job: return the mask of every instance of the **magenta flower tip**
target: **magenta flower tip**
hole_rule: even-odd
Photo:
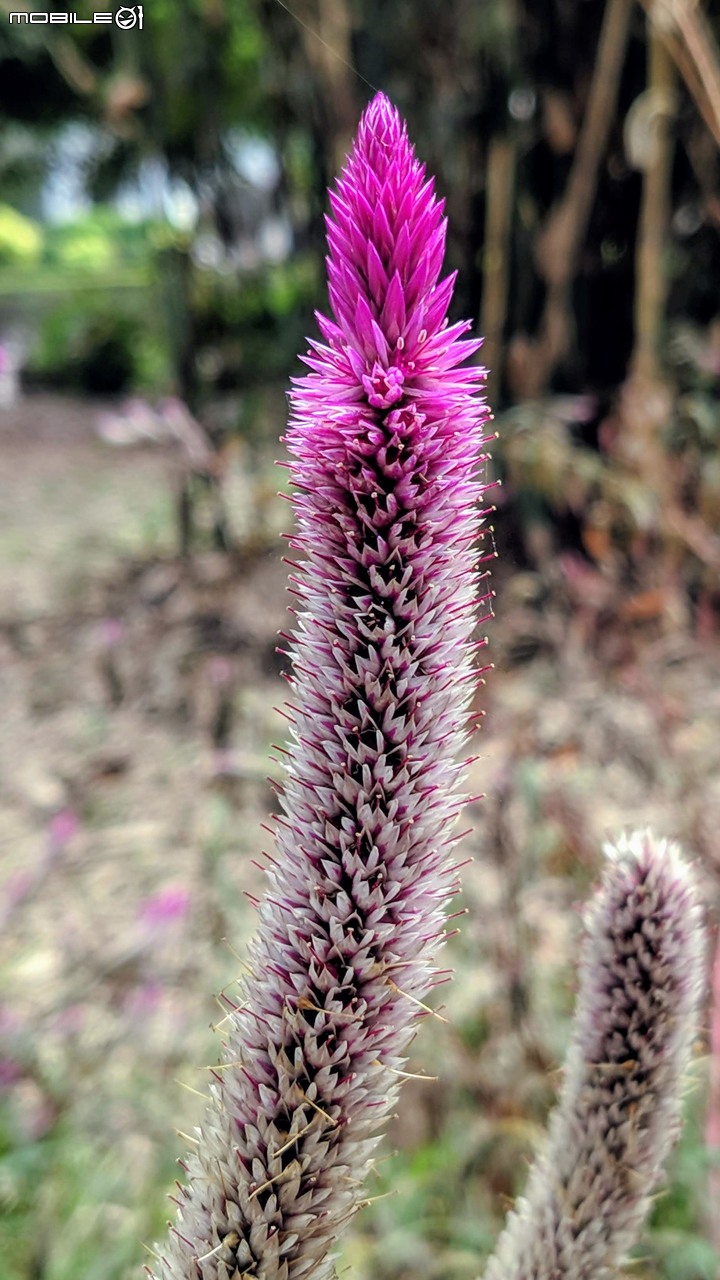
[[[401,142],[407,140],[407,125],[396,108],[384,92],[379,91],[366,107],[359,124],[355,146],[358,152],[362,151],[370,161],[377,160],[377,148],[384,148],[390,151],[398,147]]]

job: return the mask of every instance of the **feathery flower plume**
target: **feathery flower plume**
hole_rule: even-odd
[[[634,1245],[662,1175],[662,1166],[679,1132],[681,1086],[690,1059],[703,980],[703,927],[693,877],[676,844],[656,839],[649,833],[637,833],[606,848],[609,860],[603,885],[589,908],[573,1037],[559,1104],[551,1119],[547,1145],[532,1169],[525,1195],[509,1218],[484,1280],[603,1280]]]
[[[446,237],[443,207],[408,141],[405,124],[381,93],[364,113],[351,155],[330,199],[328,275],[333,319],[317,316],[324,343],[314,342],[305,362],[312,371],[294,385],[289,435],[297,529],[293,544],[304,556],[292,579],[299,602],[292,644],[292,736],[267,894],[262,903],[243,1008],[232,1010],[225,1057],[178,1202],[179,1212],[157,1267],[162,1280],[297,1280],[331,1275],[333,1242],[357,1207],[379,1128],[393,1103],[408,1046],[436,974],[431,961],[442,940],[445,907],[456,886],[450,829],[462,805],[460,750],[473,686],[481,484],[478,476],[488,412],[476,391],[485,371],[463,364],[480,343],[462,338],[470,326],[446,322],[455,276],[439,279]]]

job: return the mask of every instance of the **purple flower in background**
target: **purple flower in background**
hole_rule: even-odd
[[[74,837],[79,829],[79,819],[74,810],[66,807],[56,812],[50,820],[48,832],[50,853],[53,857],[60,853]]]
[[[113,650],[120,644],[124,637],[125,629],[122,620],[114,617],[109,617],[102,620],[98,627],[97,635],[99,647],[106,650]]]
[[[186,915],[190,905],[190,896],[188,890],[181,886],[172,886],[155,895],[142,904],[139,915],[140,923],[152,929],[160,928],[180,920]]]
[[[125,1013],[136,1023],[151,1017],[159,1011],[166,993],[166,988],[158,981],[151,980],[130,989],[125,996],[124,1005]]]
[[[56,860],[76,834],[79,828],[79,821],[75,812],[69,808],[64,808],[53,814],[48,824],[46,849],[34,866],[22,869],[12,874],[5,886],[4,898],[0,903],[0,928],[6,927],[14,914],[31,895],[37,891],[51,871]]]
[[[20,1056],[18,1052],[18,1045],[24,1028],[18,1016],[5,1005],[0,1002],[0,1093],[10,1090],[23,1076],[23,1068]]]
[[[276,837],[243,1006],[231,1011],[225,1059],[197,1146],[187,1162],[188,1185],[179,1192],[179,1213],[157,1267],[164,1280],[227,1280],[232,1277],[323,1279],[334,1271],[331,1251],[339,1232],[357,1209],[377,1130],[389,1114],[423,1002],[436,977],[432,959],[442,941],[446,905],[457,887],[452,828],[463,803],[461,750],[475,677],[473,632],[479,583],[477,546],[486,406],[476,393],[485,371],[463,364],[480,343],[463,339],[469,324],[447,325],[454,276],[439,280],[445,241],[443,207],[408,141],[405,125],[386,98],[378,94],[363,116],[352,153],[330,199],[328,275],[333,318],[317,317],[322,336],[305,359],[311,371],[294,385],[289,436],[297,530],[293,545],[303,555],[292,579],[298,602],[292,645],[292,737]]]
[[[559,1106],[552,1117],[547,1144],[531,1171],[526,1192],[509,1219],[483,1280],[596,1280],[613,1275],[636,1240],[662,1177],[662,1167],[679,1133],[681,1091],[692,1052],[704,975],[704,931],[694,878],[675,844],[657,839],[648,832],[638,833],[607,848],[609,861],[603,885],[591,904],[581,967],[575,1026]]]
[[[0,1093],[7,1091],[22,1078],[23,1072],[21,1065],[16,1059],[9,1056],[4,1056],[0,1054]]]

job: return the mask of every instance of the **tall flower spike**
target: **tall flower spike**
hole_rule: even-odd
[[[691,1055],[703,979],[703,927],[693,879],[676,846],[645,833],[631,836],[606,849],[609,861],[603,886],[590,907],[573,1036],[559,1106],[551,1119],[548,1144],[531,1171],[525,1196],[511,1216],[485,1274],[485,1280],[603,1280],[621,1262],[636,1240],[661,1177],[663,1164],[679,1132],[681,1088]]]
[[[446,233],[442,206],[415,155],[400,117],[383,95],[376,96],[361,121],[354,148],[330,201],[328,276],[333,319],[317,316],[324,343],[312,342],[307,374],[294,385],[289,436],[297,530],[293,544],[304,556],[292,579],[299,604],[292,644],[292,734],[269,889],[262,903],[243,1008],[232,1011],[224,1065],[188,1171],[178,1214],[158,1270],[163,1280],[228,1280],[231,1276],[321,1280],[332,1273],[331,1250],[340,1230],[355,1211],[379,1128],[393,1104],[408,1046],[436,975],[431,959],[442,941],[445,906],[456,889],[450,829],[462,805],[460,751],[475,677],[473,633],[478,592],[479,470],[487,413],[476,391],[485,371],[462,365],[480,343],[463,339],[469,324],[446,324],[454,277],[439,280]]]

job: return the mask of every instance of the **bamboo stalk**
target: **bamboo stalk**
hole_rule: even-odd
[[[323,96],[332,109],[328,116],[330,135],[328,142],[328,160],[333,171],[342,168],[352,137],[356,116],[352,51],[352,17],[347,0],[316,0],[309,8],[307,22],[293,14],[298,22],[308,61],[315,71],[323,88]]]
[[[537,355],[537,392],[544,390],[556,364],[568,350],[571,337],[569,310],[570,286],[576,273],[579,254],[585,238],[597,189],[599,167],[606,148],[616,108],[620,78],[628,39],[632,0],[607,0],[589,98],[579,137],[571,172],[562,199],[551,213],[540,238],[537,249],[538,267],[548,286]]]
[[[487,162],[485,236],[483,262],[483,286],[480,330],[486,339],[482,358],[495,382],[496,393],[502,374],[502,349],[507,310],[512,209],[516,160],[516,145],[510,137],[498,134],[489,143]]]
[[[716,141],[720,146],[720,54],[711,27],[695,0],[639,0],[655,28],[673,58],[706,124]]]
[[[661,570],[666,596],[665,619],[672,627],[686,615],[687,603],[680,587],[682,563],[688,547],[702,558],[713,555],[713,548],[683,512],[659,435],[672,409],[673,393],[665,381],[659,355],[667,292],[665,249],[671,210],[671,187],[674,141],[671,128],[676,106],[676,71],[661,28],[648,17],[647,92],[654,120],[645,166],[636,246],[635,339],[629,377],[622,392],[621,411],[624,427],[622,454],[627,464],[641,477],[655,500],[658,526],[663,540]]]
[[[667,284],[664,256],[667,232],[670,218],[672,164],[674,145],[671,130],[671,122],[675,113],[676,79],[671,57],[664,41],[654,24],[650,23],[648,37],[648,87],[654,113],[653,130],[644,175],[636,254],[635,327],[635,347],[632,359],[633,376],[657,380],[660,375],[658,364],[658,348],[664,318]]]

